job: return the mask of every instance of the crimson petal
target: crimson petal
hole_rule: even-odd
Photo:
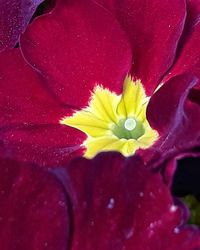
[[[14,47],[18,41],[20,34],[24,31],[28,24],[37,7],[44,0],[5,0],[7,1],[2,0],[0,3],[0,52],[7,49]]]
[[[64,162],[68,161],[72,158],[83,154],[83,149],[81,145],[84,140],[86,136],[81,132],[75,129],[66,126],[58,125],[36,125],[34,126],[16,126],[12,128],[4,129],[0,132],[0,142],[5,151],[5,155],[24,162],[32,162],[44,167],[52,167],[60,165]]]
[[[0,83],[1,87],[0,94],[0,127],[8,125],[21,123],[26,124],[58,124],[60,119],[67,115],[73,113],[69,108],[65,108],[59,104],[59,102],[52,97],[47,87],[43,78],[32,68],[27,64],[18,49],[13,49],[11,50],[0,54]]]
[[[168,74],[165,78],[165,81],[170,78],[182,73],[186,72],[190,72],[195,74],[196,76],[200,77],[200,45],[199,41],[200,33],[200,23],[198,18],[195,23],[192,24],[194,25],[189,28],[191,29],[186,30],[185,35],[182,40],[180,46],[180,50],[176,61],[174,65]],[[199,88],[200,85],[198,83],[197,87]]]
[[[53,250],[66,250],[67,248],[68,233],[69,229],[69,219],[67,198],[62,186],[54,176],[35,167],[20,164],[14,161],[0,159],[0,240],[1,249],[8,250],[37,250],[42,250],[46,249]]]
[[[18,49],[13,49],[0,55],[1,60],[0,67],[1,76],[0,81],[1,86],[0,95],[0,142],[3,146],[8,156],[12,155],[21,161],[32,162],[38,163],[39,165],[52,166],[55,164],[60,164],[63,159],[69,158],[82,152],[81,145],[86,136],[83,133],[77,130],[59,124],[59,120],[72,112],[72,109],[62,106],[57,99],[52,96],[47,87],[43,78],[32,69],[23,59]]]
[[[122,83],[125,76],[130,69],[131,61],[131,54],[129,44],[125,35],[117,21],[113,18],[111,14],[101,7],[89,0],[84,1],[80,0],[74,1],[61,1],[53,12],[39,18],[32,23],[26,31],[21,40],[21,44],[22,50],[27,60],[39,70],[46,78],[53,92],[64,102],[78,107],[82,107],[87,104],[89,98],[92,90],[97,83],[102,84],[106,87],[119,92],[122,88]]]
[[[163,160],[167,157],[171,156],[178,153],[190,148],[190,149],[200,144],[200,133],[199,129],[200,125],[200,110],[199,105],[190,101],[187,97],[190,90],[193,86],[197,83],[198,79],[190,74],[183,74],[175,77],[171,79],[167,82],[154,94],[150,100],[148,107],[147,112],[148,119],[152,127],[156,129],[159,133],[160,137],[156,143],[148,150],[140,151],[146,162],[155,155],[155,151],[159,152]]]
[[[162,77],[172,64],[176,54],[177,45],[183,29],[186,15],[186,10],[185,1],[181,0],[171,0],[167,1],[153,0],[147,0],[143,1],[139,0],[124,0],[120,1],[114,0],[107,1],[103,0],[96,0],[101,4],[109,9],[116,17],[128,35],[132,46],[133,54],[133,63],[132,74],[137,78],[141,79],[147,91],[147,94],[152,94]]]
[[[137,157],[125,158],[115,153],[108,153],[99,155],[91,161],[84,159],[75,159],[67,169],[69,174],[68,185],[70,182],[70,192],[73,203],[74,226],[71,249],[74,250],[82,249],[83,245],[85,250],[95,249],[102,250],[108,250],[112,249],[121,250],[147,250],[151,249],[158,250],[174,250],[178,249],[185,250],[193,250],[200,247],[200,232],[190,227],[186,227],[182,225],[182,209],[174,205],[170,192],[169,186],[165,185],[159,172],[152,173],[149,169],[145,168],[141,159]]]

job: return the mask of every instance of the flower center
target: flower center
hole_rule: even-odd
[[[70,117],[64,117],[59,123],[76,128],[82,131],[87,135],[87,139],[82,143],[86,150],[85,153],[85,157],[90,158],[94,157],[98,153],[102,151],[117,151],[121,153],[125,156],[131,156],[139,148],[147,148],[151,146],[158,137],[158,133],[151,128],[146,118],[146,109],[149,99],[146,95],[142,84],[139,80],[134,82],[130,77],[126,77],[124,84],[122,95],[117,95],[109,90],[97,85],[93,91],[88,107],[76,112]]]
[[[138,121],[135,119],[131,117],[129,118],[120,120],[116,126],[115,124],[112,130],[114,135],[115,135],[120,139],[124,138],[125,139],[137,139],[143,135],[144,135],[145,131],[142,122]]]

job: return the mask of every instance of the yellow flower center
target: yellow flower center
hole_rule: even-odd
[[[117,151],[121,153],[125,156],[129,156],[135,153],[138,148],[147,148],[151,146],[158,137],[158,133],[151,128],[146,118],[146,109],[149,99],[146,95],[144,89],[140,80],[132,81],[131,77],[126,77],[122,95],[117,95],[109,90],[100,86],[96,86],[92,94],[88,107],[74,113],[73,116],[63,118],[59,123],[76,128],[87,134],[87,138],[83,143],[83,145],[86,149],[84,157],[91,158],[101,151]]]

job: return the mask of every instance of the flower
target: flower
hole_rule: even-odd
[[[79,0],[71,2],[58,1],[55,10],[34,20],[22,36],[20,42],[20,49],[15,49],[1,54],[1,63],[0,68],[2,89],[0,94],[1,128],[0,141],[7,155],[26,162],[34,162],[40,165],[51,166],[59,164],[78,155],[85,154],[82,144],[88,142],[87,135],[76,129],[60,124],[64,117],[68,117],[88,106],[96,86],[101,86],[117,96],[123,96],[123,82],[128,74],[135,82],[140,81],[145,90],[145,94],[150,97],[145,118],[150,128],[158,133],[157,141],[152,140],[147,149],[139,149],[135,152],[142,156],[146,164],[162,161],[179,153],[199,145],[200,109],[191,89],[196,85],[198,89],[198,64],[196,64],[198,54],[190,53],[190,60],[186,61],[182,55],[186,47],[192,48],[199,45],[195,38],[198,33],[198,25],[196,16],[197,10],[195,2],[188,2],[187,9],[184,1],[179,0],[162,3],[158,1],[153,2],[153,8],[149,7],[152,2],[142,1],[109,1],[110,5],[99,1],[99,5],[89,0],[84,1]],[[183,65],[188,64],[178,71],[174,69],[178,61]],[[155,92],[158,86],[161,87]],[[101,4],[105,4],[104,9]]]
[[[127,159],[116,153],[100,154],[92,160],[77,158],[63,168],[57,168],[51,171],[5,159],[0,158],[0,198],[0,221],[1,225],[0,242],[3,249],[18,249],[23,250],[32,249],[73,250],[82,249],[89,250],[94,249],[105,250],[109,249],[142,250],[152,249],[157,250],[177,250],[189,250],[200,249],[200,231],[193,226],[185,225],[184,207],[174,203],[170,193],[169,183],[163,181],[163,176],[157,171],[153,172],[145,167],[140,157],[136,156]]]

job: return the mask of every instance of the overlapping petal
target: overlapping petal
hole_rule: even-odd
[[[163,76],[172,64],[176,55],[176,51],[178,43],[184,27],[186,12],[185,0],[171,0],[167,1],[153,0],[147,0],[143,1],[139,0],[125,0],[121,1],[113,0],[110,1],[98,0],[98,2],[110,10],[118,20],[128,35],[132,47],[133,59],[133,63],[132,72],[133,76],[142,80],[142,82],[146,88],[148,94],[152,94],[156,87],[159,83]]]
[[[34,126],[18,126],[12,127],[8,129],[2,129],[0,133],[0,142],[4,150],[4,155],[18,160],[24,162],[31,162],[36,163],[44,167],[53,167],[59,166],[68,161],[73,157],[82,155],[84,150],[82,147],[82,143],[85,139],[85,134],[79,131],[72,128],[60,125],[36,125]]]
[[[8,250],[29,250],[42,250],[46,249],[55,250],[67,250],[69,227],[69,214],[67,198],[62,186],[54,176],[38,169],[34,166],[21,165],[14,161],[6,160],[1,158],[0,161],[0,240],[1,249]]]
[[[152,97],[149,104],[147,112],[149,122],[151,126],[159,132],[160,136],[159,140],[148,150],[141,152],[144,158],[148,163],[149,159],[156,160],[156,156],[158,159],[158,154],[162,155],[162,160],[168,157],[199,145],[200,141],[200,135],[199,131],[200,123],[200,109],[198,104],[194,103],[187,99],[190,89],[197,83],[198,79],[194,76],[190,74],[183,74],[175,77],[171,79],[160,88]]]
[[[187,20],[184,32],[181,40],[179,45],[179,49],[176,60],[173,66],[170,71],[165,78],[166,80],[172,77],[185,72],[189,72],[194,73],[199,79],[200,75],[200,47],[199,43],[200,31],[200,23],[199,19],[200,13],[200,2],[198,1],[190,1],[190,9],[189,16]],[[199,88],[200,85],[198,83],[197,87]]]
[[[120,8],[121,2],[111,1],[102,3],[112,12],[110,12],[89,0],[85,1],[78,0],[74,1],[59,1],[55,10],[51,13],[41,17],[34,21],[22,38],[21,43],[23,52],[32,68],[27,65],[17,49],[1,55],[2,63],[0,67],[3,87],[0,93],[1,97],[1,126],[2,130],[0,137],[3,147],[11,154],[18,159],[30,160],[45,165],[45,161],[49,159],[53,165],[66,156],[65,152],[78,154],[82,152],[81,145],[86,137],[81,132],[64,126],[59,126],[59,120],[73,111],[77,107],[83,108],[88,99],[95,84],[99,83],[113,91],[119,91],[122,87],[122,81],[125,75],[129,71],[131,62],[131,52],[126,35],[128,35],[136,59],[133,66],[133,76],[141,78],[149,93],[154,89],[165,72],[171,65],[175,55],[177,44],[181,35],[185,19],[185,1],[173,1],[173,9],[169,2],[162,4],[158,1],[149,2],[123,1],[123,8]],[[160,133],[160,140],[149,150],[150,154],[143,153],[146,160],[149,156],[157,158],[156,152],[165,157],[177,153],[181,150],[198,145],[199,141],[198,126],[199,109],[197,105],[185,99],[189,90],[198,79],[184,75],[173,78],[152,97],[148,110],[149,123]],[[190,0],[191,15],[188,15],[190,21],[196,20],[197,12]],[[189,70],[198,75],[194,70],[182,67],[181,72],[177,71],[173,76]],[[183,137],[188,129],[192,131]],[[190,97],[194,103],[194,96]],[[145,17],[140,13],[145,12]],[[158,18],[165,17],[162,21]],[[129,13],[125,19],[125,13]],[[180,143],[176,141],[180,137]]]
[[[8,52],[5,52],[0,55],[1,60],[0,67],[0,82],[1,86],[0,93],[0,140],[2,145],[5,149],[7,155],[23,161],[35,162],[41,165],[53,165],[61,163],[64,158],[68,157],[69,159],[73,155],[81,154],[82,151],[81,146],[82,141],[85,139],[85,135],[79,131],[59,124],[59,120],[64,116],[71,113],[73,110],[68,107],[61,105],[59,101],[55,98],[49,90],[43,78],[32,68],[24,61],[18,49],[14,49]]]
[[[85,1],[79,0],[73,1],[60,1],[57,7],[53,13],[41,17],[34,21],[22,37],[21,42],[22,50],[26,59],[40,71],[47,80],[48,84],[53,92],[65,103],[73,105],[78,107],[82,107],[87,104],[91,92],[96,84],[103,84],[104,87],[109,87],[118,92],[122,90],[122,82],[130,68],[131,62],[131,52],[127,37],[114,17],[107,11],[98,5],[89,0]],[[75,98],[78,88],[79,98]]]
[[[24,31],[28,24],[37,7],[44,0],[5,0],[7,1],[1,0],[0,3],[0,52],[10,48],[14,47],[18,41],[20,35]]]
[[[71,199],[73,203],[73,211],[74,219],[72,245],[71,249],[76,250],[84,248],[86,250],[94,249],[105,250],[115,249],[120,250],[146,250],[152,249],[156,250],[165,249],[171,249],[192,250],[200,248],[200,232],[191,227],[187,227],[183,225],[182,210],[178,206],[174,205],[170,192],[169,187],[164,183],[160,173],[151,171],[144,167],[142,160],[137,157],[126,159],[117,154],[110,153],[98,155],[94,160],[78,159],[74,160],[67,169],[68,171],[68,188],[71,194]]]
[[[116,153],[100,154],[92,160],[82,158],[74,159],[66,169],[68,174],[66,175],[65,170],[55,169],[51,174],[34,166],[20,164],[14,161],[4,159],[0,159],[1,172],[0,191],[1,200],[0,213],[0,242],[3,249],[42,249],[62,250],[66,249],[77,250],[82,249],[83,244],[85,250],[100,249],[147,250],[151,249],[158,250],[162,249],[169,250],[189,250],[200,249],[200,232],[196,228],[185,225],[182,207],[174,203],[170,193],[170,187],[164,182],[160,172],[152,172],[144,166],[141,158],[135,156],[127,159]],[[72,211],[68,210],[71,206]],[[68,197],[65,190],[68,192]]]
[[[25,124],[58,124],[59,120],[65,115],[73,113],[72,112],[69,107],[63,107],[55,98],[49,90],[45,82],[45,79],[32,68],[27,64],[21,54],[19,49],[14,49],[0,54],[0,83],[1,87],[0,92],[0,126],[3,126],[22,123]]]
[[[196,228],[185,225],[184,208],[175,204],[170,193],[170,187],[175,168],[175,160],[170,161],[165,169],[164,179],[158,171],[152,172],[152,167],[163,167],[159,163],[177,154],[200,144],[200,112],[198,94],[190,91],[199,80],[199,49],[197,45],[199,34],[199,3],[192,0],[188,2],[189,15],[182,35],[186,14],[185,1],[178,0],[161,2],[157,0],[149,1],[128,0],[120,1],[102,1],[78,0],[72,1],[59,1],[54,11],[36,19],[21,38],[21,47],[25,60],[17,48],[0,54],[0,82],[2,87],[0,91],[0,154],[21,161],[37,163],[41,166],[56,166],[51,174],[42,170],[35,166],[21,165],[14,161],[0,159],[0,246],[5,249],[41,249],[63,250],[68,248],[72,250],[114,249],[119,250],[173,250],[177,249],[186,250],[200,249],[200,232]],[[101,154],[89,161],[83,158],[74,159],[68,166],[69,159],[83,154],[82,144],[86,136],[75,129],[59,124],[59,120],[79,108],[83,108],[88,102],[91,92],[97,83],[120,94],[123,80],[130,69],[133,77],[141,79],[148,94],[152,94],[167,70],[171,67],[175,57],[179,40],[180,40],[176,61],[165,79],[165,83],[151,98],[147,113],[149,124],[159,132],[159,139],[150,149],[137,151],[140,155],[125,159],[121,155],[114,153]],[[25,8],[28,12],[21,17],[22,8],[18,8],[16,26],[19,20],[24,20],[23,24],[9,36],[13,23],[5,24],[10,31],[3,31],[3,49],[14,46],[20,33],[24,30],[39,0],[33,3],[33,9]],[[66,169],[60,172],[60,165],[65,165]],[[13,2],[12,14],[17,5]],[[65,190],[70,197],[68,201]]]

